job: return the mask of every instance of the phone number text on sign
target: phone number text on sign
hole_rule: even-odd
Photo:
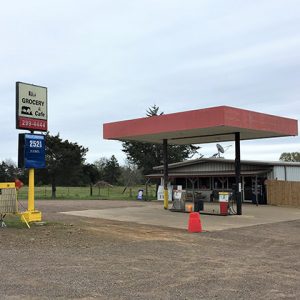
[[[36,130],[47,131],[47,121],[45,120],[40,120],[28,118],[20,117],[19,120],[19,128],[29,129]]]

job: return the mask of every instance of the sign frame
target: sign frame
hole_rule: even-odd
[[[45,154],[45,135],[41,134],[24,133],[19,135],[19,153],[18,168],[24,168],[28,169],[32,168],[37,169],[41,169],[46,167]]]
[[[48,132],[48,94],[47,87],[36,85],[26,83],[18,81],[16,84],[16,129],[21,129],[33,131],[41,131]]]

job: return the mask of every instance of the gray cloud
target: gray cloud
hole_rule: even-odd
[[[217,1],[149,1],[145,0],[135,1],[21,1],[13,0],[3,4],[0,13],[0,34],[1,38],[0,57],[1,68],[0,85],[2,109],[0,117],[1,141],[0,159],[17,158],[17,131],[15,127],[15,82],[19,80],[49,87],[49,128],[52,134],[60,133],[62,137],[79,143],[89,148],[88,158],[91,162],[100,157],[115,154],[122,164],[124,157],[121,151],[121,143],[102,140],[102,123],[144,116],[147,108],[155,103],[166,113],[195,109],[219,105],[227,105],[299,119],[300,115],[299,89],[300,67],[300,46],[299,19],[300,7],[298,1]],[[299,151],[300,138],[291,138],[244,142],[241,147],[245,158],[276,160],[283,151]],[[208,156],[215,151],[215,145],[202,145]]]

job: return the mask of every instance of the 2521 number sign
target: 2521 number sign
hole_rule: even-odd
[[[45,168],[45,136],[37,134],[28,134],[19,134],[19,151],[18,168],[32,168],[36,169]]]

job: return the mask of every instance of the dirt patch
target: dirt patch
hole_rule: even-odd
[[[300,248],[300,221],[293,221],[199,234],[190,234],[182,230],[143,225],[127,222],[121,222],[62,215],[60,211],[88,209],[101,209],[114,207],[143,205],[139,202],[103,201],[44,201],[38,202],[38,207],[43,213],[43,218],[48,222],[46,226],[32,226],[31,230],[24,228],[8,228],[0,230],[1,243],[0,248],[1,270],[0,299],[179,299],[300,299],[300,266],[299,262]]]

